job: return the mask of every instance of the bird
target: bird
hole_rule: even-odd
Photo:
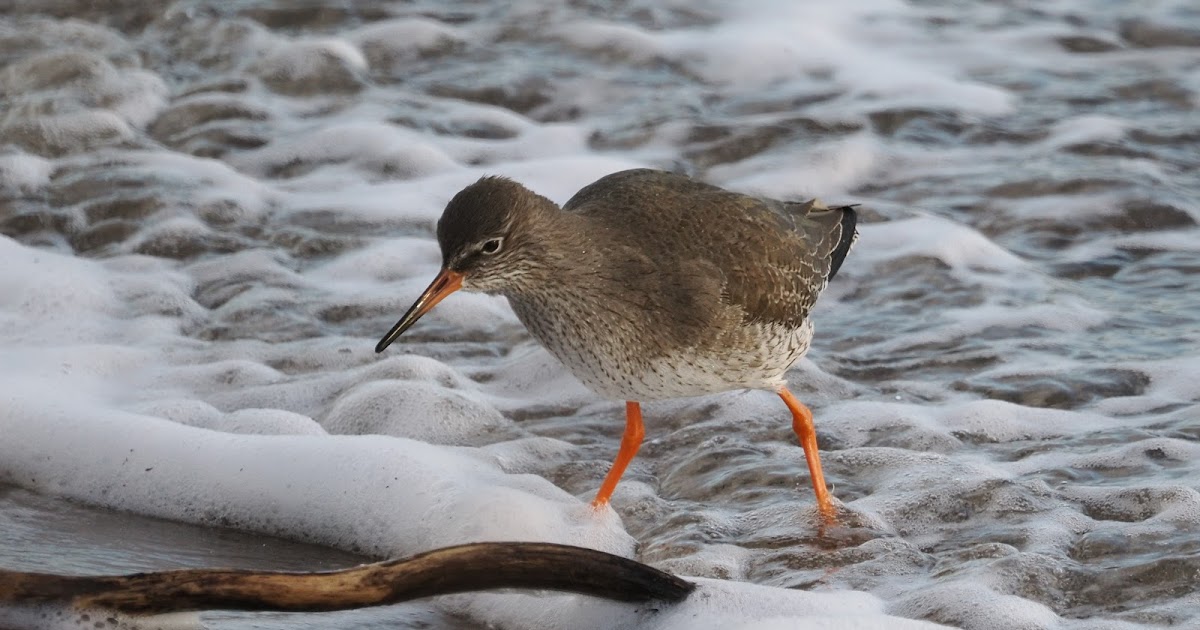
[[[383,351],[443,299],[459,289],[505,296],[518,319],[537,340],[582,383],[603,398],[625,401],[625,426],[618,452],[591,505],[604,508],[645,438],[641,402],[705,395],[734,390],[765,390],[778,394],[792,416],[792,426],[804,452],[819,512],[825,522],[836,522],[836,507],[824,480],[812,412],[788,388],[784,373],[809,350],[814,330],[810,315],[820,293],[837,273],[857,236],[855,206],[829,207],[817,200],[789,202],[741,194],[670,171],[634,169],[609,174],[581,189],[562,206],[507,177],[483,176],[450,199],[435,227],[443,263],[435,279],[374,348]]]

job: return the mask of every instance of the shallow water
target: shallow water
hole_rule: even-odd
[[[224,567],[285,571],[335,570],[370,561],[366,558],[328,548],[233,530],[192,525],[91,508],[8,486],[0,487],[0,549],[4,549],[2,566],[6,569],[74,574],[121,574],[152,570]],[[385,611],[359,611],[320,616],[344,627],[366,627],[373,620],[387,619],[392,628],[465,628],[474,627],[421,604],[388,607]],[[295,614],[204,613],[203,622],[233,628],[294,627]],[[3,617],[0,613],[0,627],[5,627]]]
[[[1195,539],[1200,528],[1200,205],[1200,12],[1188,2],[900,3],[719,3],[241,2],[113,3],[9,3],[0,20],[0,233],[4,410],[0,426],[0,480],[38,492],[157,517],[271,533],[379,556],[501,535],[484,524],[420,525],[374,465],[416,446],[397,438],[462,447],[429,451],[511,473],[532,473],[587,501],[604,474],[619,439],[621,403],[600,401],[571,380],[528,337],[502,299],[456,294],[382,357],[372,346],[437,271],[432,225],[452,193],[486,172],[510,175],[559,202],[603,173],[640,165],[681,170],[727,187],[781,197],[862,203],[862,238],[817,307],[815,347],[788,379],[815,411],[828,481],[850,512],[844,527],[818,536],[804,464],[777,397],[748,391],[646,405],[647,442],[613,501],[622,524],[577,515],[562,496],[515,475],[452,484],[432,471],[423,480],[461,507],[427,517],[491,519],[493,483],[555,504],[494,516],[513,530],[636,552],[640,559],[684,574],[822,591],[867,590],[893,614],[972,628],[1138,627],[1200,623]],[[121,467],[131,445],[163,478]],[[487,604],[449,604],[455,614],[486,616]],[[251,479],[235,473],[256,454],[265,464]],[[232,434],[218,439],[166,427],[175,424]],[[241,435],[295,435],[277,442],[238,441]],[[21,550],[6,546],[3,564],[20,563]]]

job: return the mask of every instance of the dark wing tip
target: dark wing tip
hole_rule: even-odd
[[[851,247],[857,238],[858,234],[856,229],[857,221],[857,214],[852,205],[833,208],[833,210],[841,212],[839,241],[833,250],[831,256],[830,270],[826,280],[832,280],[839,270]]]

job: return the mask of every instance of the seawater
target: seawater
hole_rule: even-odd
[[[888,613],[968,628],[1137,628],[1200,623],[1195,537],[1200,529],[1200,205],[1200,11],[1186,1],[1136,4],[1066,0],[1025,5],[933,2],[522,2],[261,2],[11,3],[0,20],[0,397],[0,481],[48,496],[213,527],[235,527],[382,557],[514,532],[607,548],[682,574],[830,593],[868,591]],[[732,189],[784,198],[862,204],[861,240],[817,307],[815,347],[788,379],[815,411],[827,477],[850,514],[841,528],[819,534],[802,458],[781,404],[768,392],[738,392],[646,405],[647,442],[613,499],[616,515],[593,516],[582,507],[605,473],[621,433],[621,403],[595,399],[531,341],[501,298],[454,295],[383,357],[371,348],[432,277],[441,261],[431,231],[445,201],[481,174],[507,174],[559,202],[602,174],[642,165],[682,171]],[[477,622],[532,628],[533,621],[481,598],[436,605]],[[343,618],[345,625],[398,622],[385,615]],[[254,618],[216,615],[213,627],[238,627]],[[331,622],[285,615],[283,626]]]

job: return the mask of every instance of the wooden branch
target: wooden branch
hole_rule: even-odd
[[[423,597],[480,590],[517,588],[563,591],[629,602],[660,600],[667,602],[682,601],[696,586],[688,581],[629,559],[591,549],[547,543],[504,542],[468,544],[435,550],[407,558],[324,572],[289,572],[207,569],[176,570],[117,576],[68,576],[0,570],[0,602],[32,604],[54,602],[68,603],[78,609],[101,608],[136,614],[152,614],[213,609],[229,610],[317,612],[393,604]]]

